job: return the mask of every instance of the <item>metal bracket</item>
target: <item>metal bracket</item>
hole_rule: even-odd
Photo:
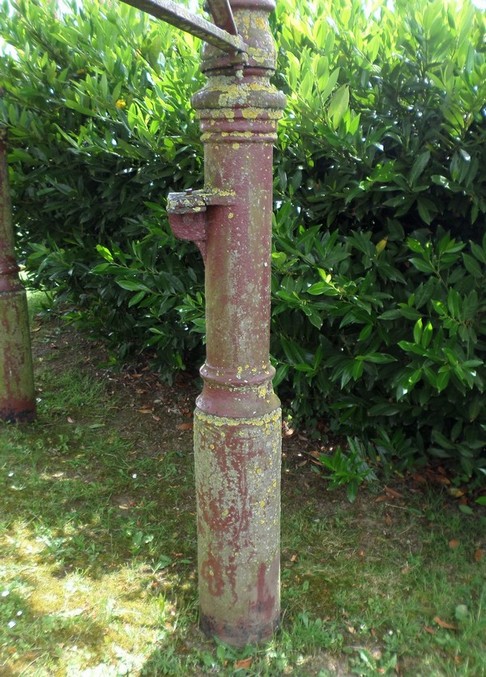
[[[190,189],[184,192],[168,193],[167,210],[170,226],[177,238],[194,242],[200,250],[204,261],[206,257],[206,245],[208,221],[207,208],[213,206],[226,206],[234,203],[235,197],[234,193],[213,193],[203,190],[194,191]]]

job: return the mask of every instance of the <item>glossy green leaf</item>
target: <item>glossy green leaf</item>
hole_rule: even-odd
[[[330,101],[328,109],[328,114],[332,122],[334,128],[338,127],[349,105],[349,87],[346,85],[342,85],[333,95]]]
[[[430,160],[431,152],[427,150],[422,153],[418,155],[413,164],[410,173],[410,183],[413,187],[416,184],[417,180],[421,175],[425,169]]]

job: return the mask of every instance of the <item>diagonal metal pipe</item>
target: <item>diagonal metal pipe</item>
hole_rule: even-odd
[[[234,24],[228,14],[226,3],[221,0],[211,0],[210,5],[214,10],[216,16],[222,23],[221,27],[210,22],[198,15],[193,14],[183,5],[167,0],[122,0],[126,3],[193,35],[226,52],[246,52],[246,46],[240,37],[235,33],[231,33]]]

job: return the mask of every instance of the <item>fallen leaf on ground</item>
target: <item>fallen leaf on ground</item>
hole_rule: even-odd
[[[436,475],[434,479],[435,479],[436,482],[442,485],[447,486],[451,484],[451,482],[447,477],[440,475]]]
[[[456,625],[447,622],[443,620],[440,617],[436,616],[433,619],[434,622],[442,628],[444,629],[448,629],[455,630],[457,629]]]
[[[480,548],[476,550],[474,554],[474,560],[475,562],[479,562],[484,558],[486,554],[486,550]]]
[[[152,414],[153,412],[154,411],[150,408],[140,408],[142,409],[138,409],[137,411],[142,414]]]
[[[460,621],[464,621],[468,618],[469,614],[468,606],[464,604],[460,604],[456,606],[455,611],[455,616],[456,620]]]
[[[428,626],[424,626],[424,631],[428,633],[434,635],[436,632],[432,627]]]
[[[245,658],[247,659],[242,659],[235,662],[234,667],[236,669],[248,669],[251,667],[252,663],[252,658]]]
[[[422,474],[418,473],[414,473],[412,476],[412,477],[417,483],[421,484],[425,484],[427,481],[425,477]]]
[[[321,454],[319,451],[315,450],[310,450],[312,451],[307,452],[310,456],[318,460],[320,460]]]
[[[187,430],[191,430],[193,426],[192,422],[184,423],[180,424],[177,426],[177,430],[181,430],[183,431]]]
[[[389,487],[385,487],[384,490],[386,494],[390,497],[395,498],[403,498],[403,495],[399,492]]]
[[[448,544],[451,549],[456,549],[459,547],[460,543],[460,541],[456,539],[451,539]]]

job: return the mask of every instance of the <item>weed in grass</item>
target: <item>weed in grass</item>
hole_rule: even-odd
[[[29,316],[31,324],[37,317],[41,318],[47,316],[53,307],[54,299],[52,295],[44,291],[29,289],[27,291],[27,295],[29,311]]]

